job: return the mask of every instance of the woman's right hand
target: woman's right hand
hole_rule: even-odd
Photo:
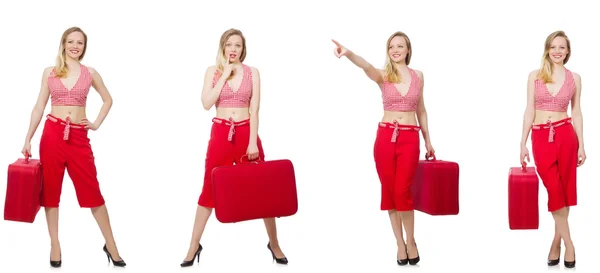
[[[520,155],[521,163],[525,162],[525,160],[526,158],[528,163],[530,161],[528,148],[525,146],[521,146],[521,150]]]
[[[338,42],[337,41],[332,39],[332,41],[336,46],[334,49],[334,53],[336,57],[340,58],[346,55],[349,51],[348,49],[343,46]]]
[[[227,60],[223,67],[223,75],[224,79],[228,79],[231,75],[233,70],[233,65]]]
[[[31,156],[31,146],[29,142],[26,142],[22,150],[22,152],[23,156],[27,158]]]

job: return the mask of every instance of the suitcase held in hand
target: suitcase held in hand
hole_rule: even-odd
[[[29,223],[33,223],[41,207],[40,204],[41,192],[43,179],[40,160],[34,159],[30,159],[29,156],[18,160],[8,166],[7,186],[6,191],[4,213],[4,220]]]
[[[294,167],[291,161],[286,159],[266,161],[259,159],[253,161],[243,160],[247,156],[243,156],[240,164],[216,167],[212,171],[213,192],[215,201],[215,215],[219,222],[226,223],[231,223],[257,219],[292,216],[298,211],[298,203]]]
[[[414,178],[411,188],[415,210],[431,215],[457,215],[459,212],[459,164],[455,162],[441,160],[437,160],[434,154],[432,154],[433,160],[431,160],[426,156],[426,160],[420,160]]]
[[[539,182],[535,167],[526,167],[526,163],[524,161],[521,167],[511,167],[509,171],[508,186],[508,204],[509,226],[510,230],[539,229]]]

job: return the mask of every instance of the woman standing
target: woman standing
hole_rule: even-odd
[[[185,267],[193,265],[195,257],[199,262],[199,257],[203,248],[200,241],[206,225],[214,207],[211,175],[213,168],[221,166],[232,165],[239,162],[242,157],[247,156],[249,160],[264,159],[264,153],[258,131],[260,100],[260,77],[258,69],[242,64],[247,54],[245,37],[239,29],[229,29],[223,33],[221,37],[215,66],[208,67],[206,71],[202,93],[202,102],[204,109],[209,110],[215,105],[216,111],[216,116],[212,121],[211,135],[206,154],[204,183],[198,202],[191,242],[187,256],[180,266]],[[277,236],[276,223],[274,218],[264,219],[269,239],[267,246],[276,262],[280,264],[287,264],[288,260],[280,249]]]
[[[87,45],[87,35],[79,28],[73,27],[66,30],[62,35],[55,67],[47,67],[43,73],[41,90],[36,103],[32,111],[30,124],[22,152],[26,158],[32,155],[30,142],[42,118],[43,113],[49,98],[51,98],[51,112],[47,117],[40,143],[40,160],[43,167],[43,185],[41,203],[45,210],[51,245],[50,263],[52,267],[60,267],[62,263],[60,242],[58,236],[58,210],[64,174],[66,169],[74,185],[80,208],[91,208],[92,213],[97,222],[106,241],[103,250],[115,266],[126,266],[125,262],[121,259],[113,236],[108,213],[98,182],[94,157],[88,136],[88,129],[97,130],[105,119],[112,105],[112,99],[99,73],[94,69],[80,63],[86,53]],[[101,95],[103,106],[94,122],[89,121],[86,116],[86,100],[91,86]]]
[[[434,152],[430,140],[427,119],[427,112],[424,104],[423,91],[424,78],[422,72],[408,67],[412,54],[411,42],[404,32],[396,32],[389,37],[386,45],[387,53],[385,69],[379,70],[362,58],[333,40],[336,46],[334,52],[338,58],[345,56],[354,64],[364,70],[367,76],[378,85],[382,93],[384,115],[378,126],[377,135],[374,147],[374,158],[382,189],[381,202],[381,210],[387,210],[389,215],[398,246],[397,261],[398,265],[417,264],[420,258],[414,236],[414,209],[411,190],[412,181],[419,161],[420,147],[419,130],[422,133],[427,151],[426,157],[432,156]],[[403,237],[403,226],[406,233],[406,244]]]
[[[580,102],[581,92],[581,78],[578,74],[567,69],[564,65],[568,62],[571,51],[570,42],[564,31],[555,31],[546,38],[541,68],[531,72],[528,77],[527,98],[527,105],[524,116],[523,131],[521,142],[521,162],[529,161],[529,153],[526,144],[530,129],[531,131],[532,150],[537,171],[548,193],[548,211],[552,213],[555,223],[555,233],[548,258],[548,265],[558,265],[560,261],[561,240],[565,243],[564,266],[570,268],[575,267],[575,252],[570,233],[568,219],[570,207],[577,205],[576,177],[577,167],[582,165],[586,158],[583,142],[583,132],[582,115]],[[566,113],[570,102],[572,118]]]

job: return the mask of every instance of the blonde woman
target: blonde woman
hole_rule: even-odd
[[[66,169],[74,185],[80,208],[91,208],[92,213],[97,222],[106,241],[103,250],[114,265],[122,267],[126,265],[120,256],[114,239],[105,202],[99,187],[93,153],[88,136],[88,130],[98,130],[112,107],[112,99],[99,73],[94,68],[80,64],[87,50],[87,36],[79,27],[71,27],[63,33],[55,66],[46,68],[43,73],[41,88],[37,101],[32,111],[30,123],[22,153],[27,157],[31,156],[31,147],[30,142],[38,127],[49,98],[51,99],[51,113],[47,115],[40,143],[40,158],[44,180],[41,199],[41,204],[45,209],[48,228],[51,241],[50,266],[59,268],[62,264],[61,248],[58,236],[58,211],[64,174]],[[95,88],[103,100],[103,105],[94,123],[86,118],[86,100],[91,86]]]
[[[432,156],[434,152],[430,139],[427,118],[427,113],[424,102],[423,91],[424,80],[422,72],[409,68],[412,52],[410,40],[404,32],[396,32],[389,37],[386,44],[387,56],[384,70],[377,69],[361,57],[334,40],[335,46],[334,55],[339,58],[345,56],[354,64],[365,71],[367,76],[378,85],[382,93],[384,115],[377,128],[377,134],[374,147],[374,158],[382,189],[381,202],[381,210],[387,210],[398,246],[397,261],[398,265],[415,265],[419,262],[420,258],[414,236],[414,207],[410,189],[419,159],[420,149],[419,130],[422,134],[427,151],[426,156]],[[406,233],[406,244],[403,237],[403,226]]]
[[[186,258],[180,265],[184,267],[192,266],[196,258],[199,263],[200,254],[203,248],[200,241],[206,225],[214,207],[211,176],[212,169],[219,166],[231,165],[238,162],[242,156],[247,155],[248,160],[264,159],[264,153],[258,133],[260,98],[260,77],[258,69],[245,65],[243,62],[247,54],[246,39],[240,30],[234,29],[229,29],[222,34],[217,55],[216,65],[210,67],[206,70],[201,98],[204,109],[209,110],[214,106],[216,110],[216,116],[212,121],[211,135],[206,154],[204,183],[198,202],[191,242]],[[280,264],[287,264],[288,260],[280,249],[277,236],[276,223],[274,218],[264,219],[269,239],[267,246],[271,253],[273,259]]]
[[[529,161],[529,152],[526,145],[528,136],[531,129],[532,151],[537,171],[548,193],[548,210],[553,216],[555,223],[555,232],[547,262],[551,266],[558,265],[560,261],[561,240],[565,244],[564,263],[565,267],[571,268],[575,266],[575,252],[573,242],[571,238],[568,220],[569,208],[577,204],[576,176],[577,168],[585,163],[586,157],[583,142],[583,133],[582,114],[580,102],[581,92],[581,77],[565,67],[571,55],[571,48],[569,39],[563,31],[557,31],[550,34],[546,39],[541,68],[531,72],[528,77],[527,98],[527,104],[524,116],[520,158],[522,162]],[[571,118],[567,113],[569,102],[571,106]]]

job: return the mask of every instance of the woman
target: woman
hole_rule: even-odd
[[[407,35],[402,32],[396,32],[387,39],[387,56],[384,70],[377,69],[372,65],[334,40],[336,46],[334,52],[338,58],[345,56],[354,64],[364,70],[367,76],[378,85],[382,93],[384,116],[379,124],[374,147],[374,158],[382,189],[381,204],[381,210],[387,210],[389,215],[398,246],[397,261],[398,265],[417,264],[420,259],[414,236],[414,208],[410,189],[419,159],[420,148],[419,129],[422,133],[427,151],[426,157],[432,156],[434,152],[430,140],[427,119],[427,115],[423,95],[423,73],[408,67],[412,54],[411,44]],[[403,226],[406,233],[406,244],[403,237]]]
[[[215,66],[210,66],[206,71],[201,98],[204,109],[210,110],[214,104],[216,111],[216,116],[212,121],[211,135],[206,154],[204,182],[198,203],[190,246],[186,258],[180,265],[186,267],[193,265],[195,257],[199,262],[200,254],[203,248],[200,241],[206,225],[214,207],[212,188],[211,173],[214,168],[220,166],[232,165],[239,162],[241,158],[247,156],[248,160],[264,159],[264,154],[258,132],[260,100],[260,75],[257,69],[243,64],[247,51],[245,38],[241,31],[234,29],[229,29],[223,33],[221,37]],[[289,262],[281,250],[278,242],[275,218],[264,219],[269,239],[267,246],[274,260],[281,265]]]
[[[583,132],[582,115],[580,103],[581,91],[581,77],[564,66],[569,59],[571,51],[569,39],[563,31],[557,31],[546,37],[545,48],[540,69],[530,72],[528,79],[527,96],[527,104],[524,116],[520,158],[522,162],[529,161],[529,152],[526,145],[529,132],[531,130],[532,151],[537,171],[548,193],[548,211],[552,213],[555,223],[555,232],[547,262],[551,266],[558,265],[560,260],[561,239],[565,243],[564,266],[570,268],[575,267],[575,252],[569,229],[568,217],[569,207],[577,205],[576,178],[576,168],[584,164],[586,157],[583,142]],[[570,102],[572,118],[568,117],[567,110]]]
[[[115,266],[126,266],[125,262],[120,257],[113,235],[105,202],[99,187],[94,159],[87,130],[97,130],[105,119],[112,105],[112,99],[99,73],[94,69],[80,63],[87,51],[87,36],[79,27],[73,27],[66,30],[62,35],[55,67],[47,67],[43,73],[41,88],[37,101],[32,111],[29,129],[22,152],[27,157],[31,156],[31,147],[30,142],[38,127],[49,98],[51,99],[51,112],[47,117],[40,143],[40,158],[44,180],[41,199],[41,204],[45,209],[48,228],[51,241],[50,263],[52,267],[60,267],[62,263],[60,242],[58,236],[58,211],[65,168],[73,182],[80,207],[91,208],[92,214],[97,222],[106,241],[103,250]],[[86,116],[86,100],[91,86],[101,95],[103,106],[94,122],[89,121]]]

